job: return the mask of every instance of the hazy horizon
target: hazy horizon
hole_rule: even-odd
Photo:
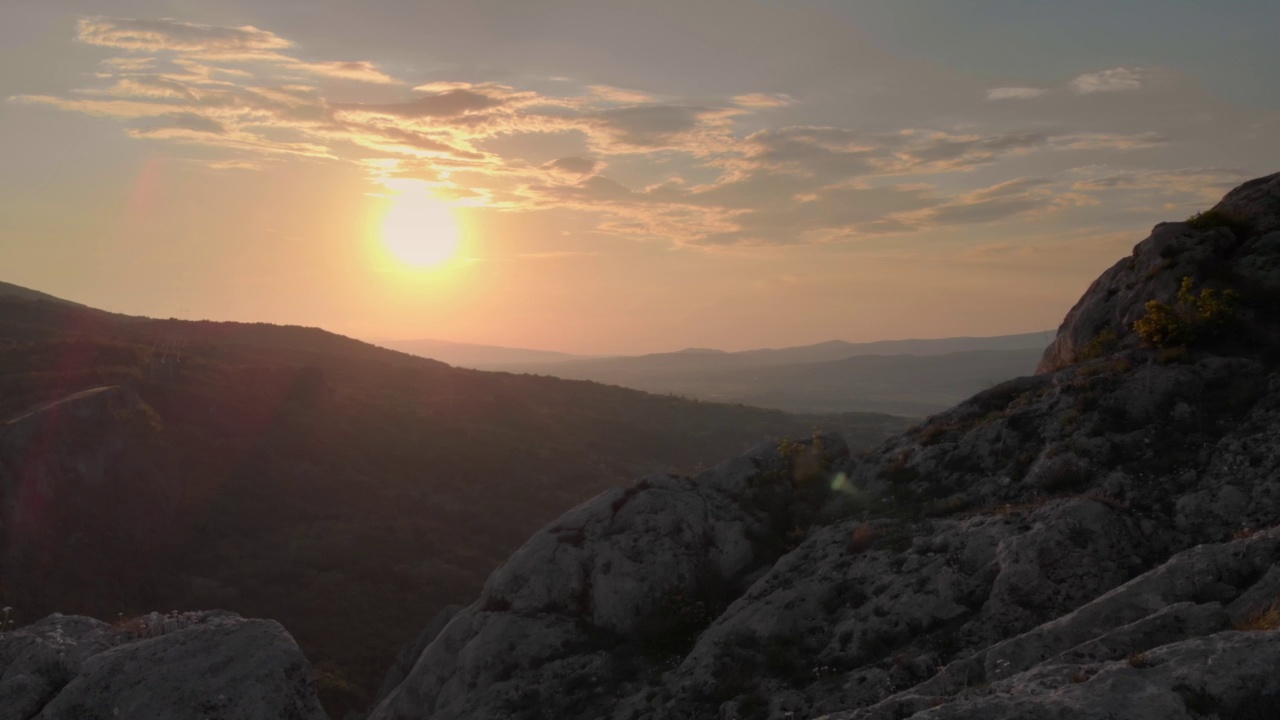
[[[437,338],[423,337],[383,338],[356,338],[372,344],[424,342],[429,342],[453,345],[472,345],[505,349],[527,350],[540,352],[559,353],[585,358],[602,358],[618,356],[677,353],[687,351],[720,351],[728,353],[775,350],[842,342],[856,345],[897,342],[976,338],[995,338],[1008,336],[1045,334],[1050,336],[1056,332],[1056,328],[1018,333],[1010,333],[993,336],[896,337],[879,338],[874,340],[854,342],[841,338],[830,338],[813,342],[786,346],[747,346],[734,348],[711,347],[703,345],[688,345],[654,350],[641,353],[613,354],[592,354],[570,353],[554,348],[532,347],[515,347],[482,343],[465,343]]]
[[[1141,1],[1022,7],[986,0],[960,7],[874,0],[778,4],[721,0],[703,3],[481,2],[211,2],[55,0],[0,8],[0,267],[5,281],[110,311],[149,316],[312,325],[362,339],[426,339],[592,355],[642,354],[705,346],[730,351],[845,341],[995,336],[1053,329],[1098,273],[1125,255],[1157,221],[1184,219],[1242,181],[1280,168],[1280,59],[1269,49],[1280,8],[1242,1],[1195,8]]]

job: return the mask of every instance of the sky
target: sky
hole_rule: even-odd
[[[424,338],[596,354],[657,352],[693,346],[735,350],[822,342],[1005,334],[1054,328],[1091,281],[1162,221],[1184,219],[1244,180],[1280,170],[1280,56],[1272,47],[1280,3],[1258,1],[1120,0],[1061,3],[1002,0],[652,0],[625,2],[602,0],[253,0],[9,0],[0,7],[0,279],[105,309],[139,315],[311,325],[369,340]]]

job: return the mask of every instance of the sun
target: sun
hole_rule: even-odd
[[[452,209],[444,203],[424,193],[408,193],[396,197],[381,224],[381,236],[386,249],[402,263],[417,268],[431,268],[445,263],[455,255],[461,240],[461,229]]]

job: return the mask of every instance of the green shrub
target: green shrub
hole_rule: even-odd
[[[1186,222],[1194,229],[1205,231],[1221,227],[1229,228],[1236,236],[1241,237],[1248,233],[1249,225],[1245,220],[1215,208],[1192,215]]]
[[[1108,355],[1118,347],[1118,336],[1115,330],[1110,327],[1102,331],[1081,349],[1080,360],[1091,360]]]
[[[1157,300],[1146,302],[1146,313],[1134,323],[1133,329],[1146,346],[1162,349],[1187,346],[1219,334],[1230,326],[1235,320],[1235,309],[1238,296],[1233,290],[1221,291],[1209,288],[1196,292],[1191,278],[1183,276],[1176,303],[1172,306]]]
[[[1189,327],[1181,315],[1165,303],[1155,300],[1146,302],[1146,313],[1134,323],[1134,329],[1145,345],[1157,348],[1167,348],[1187,345],[1190,339]]]

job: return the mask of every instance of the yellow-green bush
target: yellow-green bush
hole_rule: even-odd
[[[1221,227],[1229,228],[1238,236],[1246,235],[1249,229],[1248,223],[1235,215],[1216,209],[1211,209],[1191,216],[1186,221],[1192,228],[1203,231]]]
[[[1157,300],[1147,301],[1146,313],[1134,323],[1133,328],[1146,346],[1156,348],[1183,347],[1219,334],[1234,322],[1237,294],[1231,290],[1218,290],[1206,288],[1196,292],[1191,277],[1183,277],[1176,302],[1173,306]]]

